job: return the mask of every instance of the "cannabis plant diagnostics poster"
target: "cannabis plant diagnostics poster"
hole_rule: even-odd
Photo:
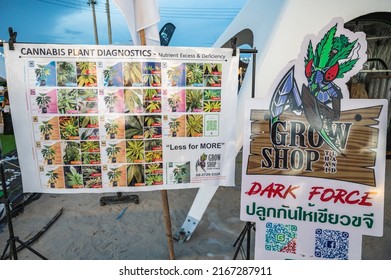
[[[301,254],[318,258],[328,258],[345,259],[349,258],[349,241],[352,246],[352,234],[361,240],[357,235],[381,236],[383,231],[385,166],[387,118],[388,100],[370,99],[350,99],[347,84],[350,78],[359,72],[366,60],[366,41],[364,33],[355,33],[343,28],[343,20],[335,19],[316,35],[309,35],[304,39],[298,59],[288,64],[280,73],[271,87],[268,98],[260,100],[248,100],[245,119],[245,143],[243,149],[243,160],[241,204],[241,220],[257,222],[257,234],[262,233],[263,250],[273,252],[281,258],[299,258]],[[309,244],[310,248],[304,254],[302,249]]]
[[[233,113],[236,109],[238,57],[232,57],[232,49],[110,46],[15,44],[15,50],[8,50],[7,44],[6,62],[9,89],[24,191],[55,193],[143,191],[161,189],[224,185],[233,187],[235,154],[229,152],[234,150],[236,140]]]

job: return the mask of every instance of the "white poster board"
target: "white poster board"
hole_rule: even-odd
[[[11,50],[4,44],[9,90],[19,160],[22,172],[23,187],[25,192],[43,192],[58,193],[144,191],[163,189],[222,185],[233,186],[235,155],[229,152],[236,146],[235,121],[231,115],[236,109],[238,57],[232,55],[232,49],[201,48],[179,48],[163,47],[15,44],[15,49]]]

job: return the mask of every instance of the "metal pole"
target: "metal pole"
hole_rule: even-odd
[[[112,44],[112,35],[111,24],[110,13],[110,9],[109,0],[106,0],[106,7],[107,13],[108,29],[108,36],[109,44]]]
[[[250,256],[251,240],[251,230],[252,226],[251,222],[247,222],[247,252],[246,259],[249,260],[250,260]]]
[[[254,49],[253,58],[252,67],[253,65],[252,72],[252,98],[256,97],[255,96],[255,87],[256,71],[256,55],[257,51],[255,47]]]
[[[252,59],[253,57],[252,64],[252,93],[251,95],[253,99],[255,96],[255,89],[256,67],[256,56],[257,52],[258,52],[256,48],[252,49],[240,49],[240,53],[252,54]]]

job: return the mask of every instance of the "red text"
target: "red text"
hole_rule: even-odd
[[[295,186],[289,185],[291,186],[287,187],[281,184],[273,183],[269,184],[266,188],[262,188],[261,184],[257,182],[253,182],[251,187],[249,191],[245,193],[250,196],[258,194],[262,196],[266,194],[268,198],[277,197],[277,196],[284,199],[289,195],[296,199],[296,195],[294,193],[295,190],[299,188],[299,186]]]
[[[376,192],[365,192],[361,193],[357,190],[351,191],[349,192],[343,189],[337,189],[327,188],[316,186],[314,186],[309,193],[309,200],[319,195],[319,198],[322,202],[326,202],[330,201],[334,203],[338,203],[339,202],[343,204],[355,204],[365,206],[372,206],[372,202],[368,201],[373,198],[369,196],[377,194]]]

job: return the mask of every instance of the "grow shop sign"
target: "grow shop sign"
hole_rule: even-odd
[[[366,42],[364,33],[354,33],[344,29],[342,20],[335,20],[316,36],[310,35],[305,38],[299,57],[287,66],[276,79],[270,90],[269,99],[257,100],[248,100],[245,119],[245,141],[243,149],[243,165],[241,203],[241,219],[248,221],[256,221],[266,224],[280,223],[283,227],[291,225],[299,229],[305,225],[322,229],[378,236],[383,235],[386,129],[387,125],[387,100],[370,99],[372,100],[349,99],[349,93],[346,85],[350,77],[358,73],[366,59]]]

